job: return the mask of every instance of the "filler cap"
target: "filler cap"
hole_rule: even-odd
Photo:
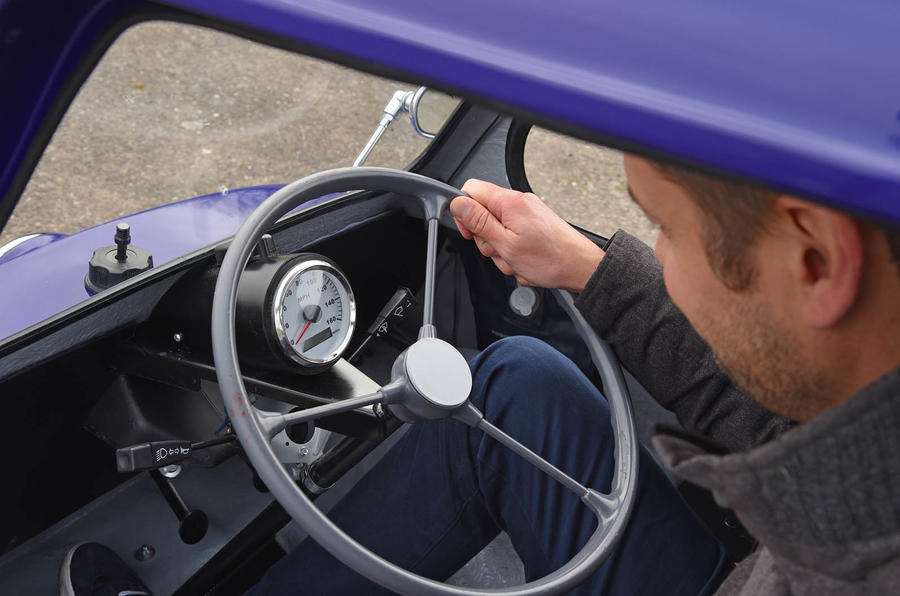
[[[539,313],[541,306],[540,296],[535,288],[527,286],[518,285],[511,293],[508,300],[509,307],[514,314],[524,319],[536,318]]]
[[[115,245],[103,247],[95,250],[89,264],[89,271],[85,278],[85,286],[88,292],[92,295],[137,275],[153,267],[152,254],[148,251],[130,244],[131,240],[130,227],[127,223],[121,223],[116,226]]]

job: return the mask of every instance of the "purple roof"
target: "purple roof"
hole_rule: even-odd
[[[563,2],[529,2],[521,0],[459,0],[438,2],[393,0],[173,0],[167,6],[217,20],[222,25],[303,45],[352,64],[428,83],[500,105],[569,132],[759,180],[865,214],[900,222],[900,41],[900,4],[894,0],[871,0],[861,3],[832,0],[759,0],[741,3],[716,0],[571,0]],[[144,5],[133,0],[0,0],[0,76],[14,92],[0,98],[5,123],[0,134],[0,190],[7,204],[0,204],[0,222],[18,194],[12,180],[63,82],[92,40],[130,9]]]

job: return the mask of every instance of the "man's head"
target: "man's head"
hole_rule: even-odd
[[[661,225],[655,252],[664,266],[667,291],[739,384],[766,406],[779,413],[803,421],[840,402],[900,362],[900,270],[894,253],[900,252],[900,239],[834,210],[801,199],[627,155],[625,163],[632,194],[653,222]]]

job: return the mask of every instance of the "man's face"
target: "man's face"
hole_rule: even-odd
[[[817,391],[819,385],[814,371],[801,357],[803,350],[795,343],[790,320],[778,307],[785,303],[787,289],[781,281],[778,238],[764,235],[748,253],[749,262],[756,269],[756,277],[750,289],[738,292],[728,289],[710,268],[703,242],[704,227],[699,209],[678,185],[666,178],[647,161],[633,156],[625,156],[625,168],[631,193],[651,221],[660,227],[654,252],[664,268],[664,280],[669,295],[690,321],[698,333],[709,343],[721,365],[740,386],[763,405],[776,413],[798,419],[806,419],[814,414],[805,411],[810,391]]]

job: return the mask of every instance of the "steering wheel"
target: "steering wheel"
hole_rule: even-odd
[[[323,171],[287,185],[265,200],[242,225],[228,248],[217,279],[212,310],[212,338],[215,367],[224,402],[237,437],[260,477],[287,512],[328,552],[365,577],[400,594],[507,594],[520,595],[555,594],[574,588],[601,565],[622,537],[634,504],[637,480],[638,446],[628,392],[621,369],[610,348],[598,338],[574,306],[571,295],[561,290],[555,294],[585,343],[601,376],[609,403],[615,440],[615,470],[610,493],[604,494],[583,485],[487,421],[481,412],[467,400],[473,383],[466,359],[450,344],[436,337],[432,322],[439,219],[453,198],[464,193],[448,185],[413,173],[382,168],[362,167]],[[489,435],[576,494],[598,519],[598,526],[586,544],[568,563],[545,577],[516,587],[482,590],[452,586],[413,574],[377,556],[350,537],[319,511],[280,464],[269,443],[275,435],[288,426],[377,403],[382,403],[408,423],[429,419],[454,418]],[[417,341],[398,357],[392,369],[392,380],[373,394],[350,398],[292,413],[280,414],[258,410],[250,404],[240,371],[235,340],[235,306],[240,275],[263,233],[288,211],[306,201],[328,194],[361,189],[380,191],[418,198],[422,203],[428,231],[423,324]]]

